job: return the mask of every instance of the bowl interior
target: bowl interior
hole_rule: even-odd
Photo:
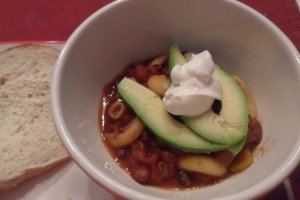
[[[72,35],[60,57],[57,68],[54,73],[57,89],[54,110],[58,113],[56,123],[61,136],[70,153],[83,170],[108,189],[120,195],[126,195],[132,199],[140,199],[150,197],[176,199],[193,199],[200,196],[205,199],[222,198],[230,195],[234,198],[253,197],[272,188],[287,175],[296,164],[291,161],[300,159],[295,155],[299,150],[299,131],[300,109],[297,105],[300,100],[300,88],[299,55],[290,42],[267,21],[250,9],[235,1],[203,0],[191,0],[187,1],[175,0],[154,1],[140,0],[115,2],[99,11],[91,17]],[[102,87],[131,62],[144,59],[166,52],[169,46],[173,41],[177,42],[182,49],[198,52],[206,49],[210,51],[216,63],[230,73],[239,76],[249,84],[257,101],[259,118],[263,127],[263,140],[259,147],[255,157],[255,162],[249,169],[218,184],[201,189],[184,191],[174,191],[175,195],[169,191],[140,185],[135,182],[121,169],[117,166],[102,143],[98,127],[98,105]]]

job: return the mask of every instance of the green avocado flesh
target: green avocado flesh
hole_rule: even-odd
[[[233,146],[232,145],[229,149],[228,147],[228,151],[232,153],[233,156],[236,156],[239,152],[240,154],[240,152],[243,148],[246,141],[246,136],[244,139]]]
[[[123,98],[130,106],[136,114],[154,134],[169,145],[182,150],[186,152],[199,152],[204,153],[217,151],[221,150],[228,149],[229,145],[220,144],[214,143],[204,139],[200,135],[196,134],[185,125],[177,121],[168,113],[164,107],[163,103],[159,96],[149,89],[134,81],[128,78],[125,78],[117,85],[118,91]]]
[[[175,65],[178,65],[176,64],[182,65],[186,63],[186,59],[182,54],[177,44],[175,43],[173,43],[169,49],[169,58],[168,62],[169,68],[170,73],[172,69]]]
[[[222,94],[221,95],[222,108],[219,115],[216,114],[210,109],[205,113],[195,117],[181,117],[186,125],[195,132],[204,138],[212,142],[216,143],[225,144],[230,146],[235,145],[238,147],[244,145],[240,145],[237,143],[244,144],[243,139],[246,137],[248,129],[248,107],[247,100],[242,90],[235,80],[232,77],[216,65],[213,76],[220,81]],[[184,64],[182,59],[182,55],[177,45],[173,44],[169,50],[170,55],[169,58],[169,71],[177,64]]]

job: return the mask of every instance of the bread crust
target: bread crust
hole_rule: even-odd
[[[68,159],[68,155],[61,143],[53,125],[50,107],[50,86],[51,72],[54,65],[59,54],[58,50],[50,47],[34,44],[23,44],[25,45],[16,46],[1,52],[0,53],[0,137],[0,196],[15,188],[19,184],[30,178],[41,174]]]

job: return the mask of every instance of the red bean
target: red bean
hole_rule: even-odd
[[[149,170],[146,166],[142,165],[137,165],[133,167],[132,166],[131,173],[133,178],[138,182],[142,183],[147,182],[150,176],[150,174]]]
[[[133,77],[134,75],[134,78],[138,81],[147,82],[151,75],[151,72],[144,66],[139,65],[135,67]]]
[[[255,118],[251,118],[249,121],[249,127],[248,134],[246,142],[247,145],[253,146],[257,145],[261,142],[262,136],[262,127],[259,121]]]
[[[177,158],[176,158],[175,154],[172,153],[168,151],[162,151],[161,154],[160,154],[163,160],[168,163],[175,164],[177,162]]]
[[[122,149],[118,150],[117,154],[117,158],[122,159],[126,157],[126,150],[125,149]]]
[[[220,151],[215,153],[215,157],[223,166],[228,167],[233,160],[234,158],[233,154],[229,151],[227,150],[223,150],[225,151]]]
[[[151,172],[150,181],[157,184],[161,183],[169,179],[173,176],[175,172],[174,167],[174,165],[166,163],[167,162],[160,162],[153,167],[152,166]]]
[[[144,164],[148,165],[152,165],[156,163],[158,159],[158,153],[156,152],[149,153],[145,146],[144,146],[142,142],[136,142],[138,143],[134,143],[134,145],[132,147],[132,154],[135,159]]]
[[[158,154],[156,152],[152,153],[149,155],[148,155],[143,151],[139,151],[138,153],[137,151],[136,158],[137,160],[147,165],[151,165],[155,164],[158,159]]]

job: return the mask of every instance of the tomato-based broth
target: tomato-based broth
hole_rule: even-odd
[[[173,189],[181,189],[196,188],[217,183],[234,174],[244,170],[252,164],[252,154],[256,146],[260,143],[262,136],[262,129],[258,120],[254,117],[249,116],[248,133],[245,144],[242,150],[235,158],[228,150],[224,150],[210,153],[188,153],[170,146],[165,143],[155,136],[143,123],[137,116],[133,110],[122,98],[118,92],[117,85],[124,77],[128,77],[142,85],[151,89],[151,84],[149,80],[154,76],[160,80],[169,80],[168,63],[167,55],[163,55],[157,59],[134,63],[125,68],[126,69],[104,87],[100,101],[99,112],[99,125],[103,140],[108,150],[117,163],[135,180],[141,184]],[[212,159],[214,163],[226,169],[226,173],[219,175],[214,175],[183,169],[177,163],[187,156],[191,157],[196,156]],[[130,141],[125,144],[116,142],[116,137],[119,140],[128,140],[128,138],[122,138],[125,134],[126,130],[130,129],[133,122],[139,125],[135,128],[142,132],[137,135],[127,137],[132,137]],[[215,101],[212,106],[213,111],[218,114],[221,109],[221,101]],[[179,117],[173,116],[178,122],[183,123]],[[166,86],[162,82],[160,89],[164,90]]]

